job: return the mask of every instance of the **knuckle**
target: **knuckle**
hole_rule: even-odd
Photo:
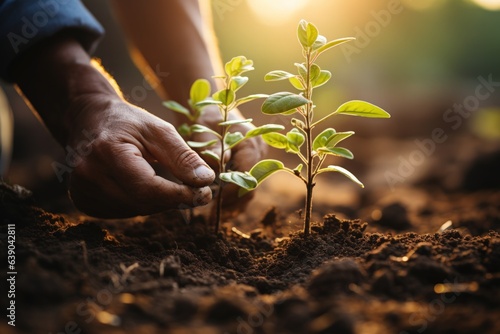
[[[196,163],[199,158],[197,154],[192,150],[188,148],[182,147],[178,148],[177,147],[177,152],[175,152],[174,159],[175,163],[180,166],[187,166],[191,167],[195,163]]]

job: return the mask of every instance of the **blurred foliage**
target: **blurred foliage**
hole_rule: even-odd
[[[255,0],[237,1],[211,0],[214,11],[214,23],[224,59],[243,53],[254,60],[256,69],[253,74],[257,78],[246,88],[253,91],[257,89],[266,93],[276,90],[276,86],[263,85],[261,79],[270,69],[283,67],[282,64],[291,64],[298,55],[296,49],[297,39],[291,31],[298,20],[302,18],[314,23],[326,34],[333,37],[350,36],[359,37],[360,31],[366,33],[367,29],[372,29],[368,44],[357,53],[347,57],[344,50],[338,50],[324,60],[333,70],[332,90],[325,96],[318,96],[318,100],[327,99],[334,104],[352,95],[377,101],[390,100],[390,94],[413,96],[435,96],[451,90],[458,92],[467,90],[470,85],[475,85],[477,77],[492,74],[494,78],[500,78],[500,36],[500,12],[480,8],[469,0],[435,0],[417,1],[377,0],[373,1],[355,0],[348,1],[302,0],[306,4],[301,7],[296,4],[300,0],[290,1],[298,10],[293,12],[282,10],[289,17],[280,16],[279,24],[269,18],[269,11],[275,10],[279,16],[279,5],[266,5],[265,1]],[[401,7],[400,13],[391,15],[384,26],[376,18],[383,11],[388,12],[392,5]],[[229,4],[223,10],[216,6],[222,3]],[[257,2],[260,6],[249,6],[249,2]],[[284,7],[288,2],[282,1]]]

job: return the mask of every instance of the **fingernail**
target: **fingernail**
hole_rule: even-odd
[[[204,187],[202,188],[197,188],[193,189],[194,196],[193,201],[193,205],[196,206],[203,206],[211,202],[212,197],[212,193],[209,187]]]
[[[201,165],[195,169],[194,172],[197,178],[201,179],[202,180],[214,179],[215,178],[215,174],[213,170],[212,170],[208,167],[204,165]]]

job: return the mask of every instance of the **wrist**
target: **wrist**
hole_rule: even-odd
[[[91,64],[75,64],[69,69],[73,75],[68,82],[68,94],[67,103],[63,109],[61,122],[62,132],[66,135],[66,139],[62,139],[65,144],[75,131],[91,124],[95,126],[99,124],[99,119],[105,117],[102,113],[106,110],[111,110],[113,105],[120,104],[125,102],[118,91],[114,88],[112,84],[102,71]]]
[[[57,35],[21,55],[13,67],[13,75],[16,83],[33,108],[38,114],[57,141],[64,146],[68,141],[70,135],[78,125],[75,120],[78,116],[80,108],[74,106],[82,105],[84,100],[92,100],[91,96],[98,96],[102,99],[120,99],[119,95],[98,68],[92,65],[90,57],[82,47],[70,34],[66,33]]]

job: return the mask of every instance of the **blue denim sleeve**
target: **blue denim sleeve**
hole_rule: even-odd
[[[65,29],[71,29],[75,32],[75,36],[88,52],[92,53],[98,41],[105,31],[97,20],[93,17],[80,1],[76,0],[0,0],[0,78],[9,81],[13,80],[9,77],[9,67],[18,56],[37,43]]]

